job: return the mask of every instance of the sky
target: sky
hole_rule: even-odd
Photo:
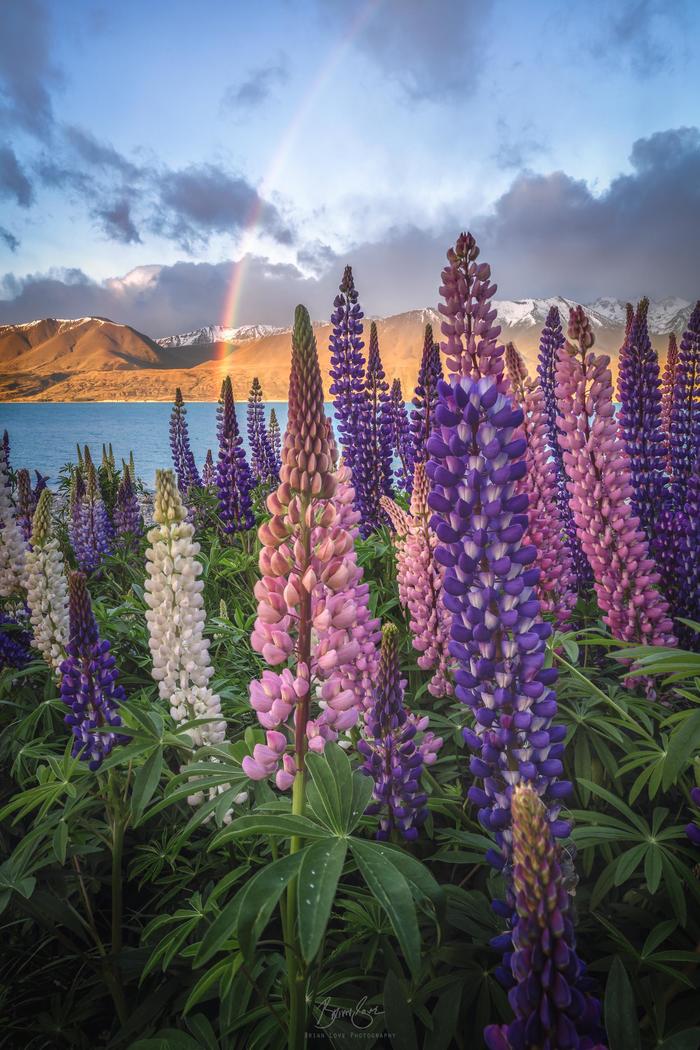
[[[696,298],[700,292],[700,68],[692,49],[700,31],[700,4],[692,0],[357,0],[351,4],[335,0],[119,0],[5,0],[0,6],[0,324],[46,317],[106,316],[158,337],[210,324],[288,324],[296,302],[305,302],[314,318],[327,318],[345,263],[351,263],[365,312],[380,316],[437,303],[445,251],[463,228],[475,232],[503,299],[560,294],[587,303],[600,296]]]

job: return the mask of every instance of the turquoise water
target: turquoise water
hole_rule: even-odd
[[[170,403],[14,403],[0,405],[0,435],[5,428],[10,434],[12,466],[39,470],[50,477],[50,485],[56,484],[60,469],[66,462],[76,460],[76,442],[89,445],[94,458],[99,462],[103,442],[111,442],[118,463],[133,450],[138,474],[149,488],[153,486],[156,468],[172,466],[169,439]],[[216,403],[192,403],[186,406],[192,448],[201,469],[208,448],[212,448],[216,459]],[[267,403],[266,418],[274,406],[283,434],[287,419],[287,403]],[[247,407],[237,404],[238,422],[247,445],[245,417]]]

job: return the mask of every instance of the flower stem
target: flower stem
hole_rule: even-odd
[[[297,912],[297,878],[293,878],[288,885],[286,897],[286,923],[285,936],[289,997],[289,1021],[288,1044],[289,1050],[303,1050],[306,1040],[306,986],[307,980],[306,969],[303,963],[296,930]],[[293,785],[292,804],[292,814],[303,816],[304,806],[304,781],[305,775],[303,769],[298,769]],[[301,847],[301,838],[293,835],[290,846],[290,855],[298,852]]]

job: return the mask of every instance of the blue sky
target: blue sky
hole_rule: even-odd
[[[599,295],[697,295],[700,273],[696,230],[700,224],[700,69],[690,47],[700,31],[700,4],[678,0],[441,0],[270,0],[255,5],[246,0],[10,0],[0,11],[0,304],[0,323],[97,312],[134,324],[157,336],[220,319],[235,267],[246,254],[246,274],[232,321],[281,323],[299,298],[308,302],[315,316],[326,316],[346,259],[353,263],[366,310],[385,313],[435,302],[444,252],[463,227],[475,230],[504,297],[562,293],[587,301]]]

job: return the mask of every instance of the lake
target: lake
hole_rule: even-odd
[[[12,466],[39,470],[50,477],[50,485],[56,485],[60,469],[66,462],[76,460],[76,443],[89,445],[94,458],[99,464],[103,442],[112,444],[117,464],[133,450],[138,474],[147,486],[154,487],[156,468],[172,467],[169,439],[169,420],[172,403],[90,403],[20,403],[0,404],[0,436],[5,428],[10,434]],[[216,403],[187,403],[187,418],[192,446],[199,468],[203,465],[207,450],[211,447],[216,461]],[[287,402],[266,404],[266,419],[274,406],[283,434],[287,421]],[[236,406],[238,421],[247,449],[246,411],[247,402]],[[332,406],[326,405],[327,412],[332,416]]]

